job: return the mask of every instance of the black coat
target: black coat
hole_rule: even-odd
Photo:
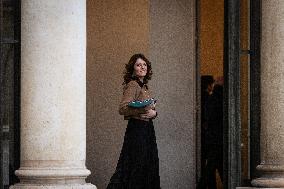
[[[207,102],[206,109],[205,114],[206,112],[205,118],[206,116],[208,126],[206,132],[206,140],[209,146],[212,144],[215,145],[221,145],[222,147],[223,141],[223,87],[217,84],[214,88],[213,92],[210,96]]]

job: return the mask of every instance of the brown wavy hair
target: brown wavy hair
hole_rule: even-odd
[[[145,61],[147,65],[147,72],[143,80],[144,85],[145,84],[149,83],[148,82],[151,78],[153,73],[152,71],[151,62],[142,54],[134,54],[130,59],[128,63],[126,65],[125,63],[124,79],[124,83],[122,84],[126,84],[132,80],[138,80],[138,78],[134,76],[133,77],[134,67],[135,62],[136,64],[137,59],[141,58],[141,59]]]

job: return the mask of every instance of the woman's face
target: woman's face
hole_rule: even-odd
[[[146,76],[147,72],[147,63],[143,60],[144,59],[138,58],[135,63],[134,66],[134,75],[140,79],[142,79]]]

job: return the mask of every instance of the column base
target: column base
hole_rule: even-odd
[[[54,184],[50,185],[38,184],[24,184],[18,183],[20,184],[16,184],[12,186],[11,185],[9,189],[96,189],[98,188],[94,185],[88,183],[84,184]]]
[[[276,189],[274,188],[264,188],[250,187],[236,187],[236,189]],[[278,189],[279,189],[279,188],[278,187]]]
[[[284,166],[282,165],[270,165],[262,164],[257,166],[257,170],[261,173],[261,177],[253,180],[252,181],[251,183],[253,187],[266,188],[284,188]]]
[[[15,174],[20,180],[20,184],[46,185],[50,185],[57,184],[55,185],[76,184],[86,184],[85,180],[91,173],[85,166],[83,161],[22,161],[20,169],[16,170]]]
[[[91,172],[83,165],[81,161],[37,161],[22,161],[20,169],[15,171],[16,176],[20,179],[20,183],[10,186],[10,189],[97,189],[96,186],[86,182],[85,180],[87,176],[89,176]]]
[[[252,181],[252,185],[255,187],[266,188],[284,188],[284,178],[257,178]]]

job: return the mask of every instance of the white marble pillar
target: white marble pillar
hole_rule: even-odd
[[[85,183],[85,179],[91,172],[85,167],[86,151],[86,57],[86,0],[25,0],[21,2],[21,34],[21,136],[21,162],[20,169],[16,171],[16,175],[20,178],[20,183],[10,187],[14,189],[55,189],[59,188],[86,189],[92,189],[96,188],[94,185]]]
[[[257,187],[274,188],[284,187],[284,0],[262,0],[262,26],[261,49],[261,164],[256,168],[261,172],[261,177],[252,181],[252,184]]]

